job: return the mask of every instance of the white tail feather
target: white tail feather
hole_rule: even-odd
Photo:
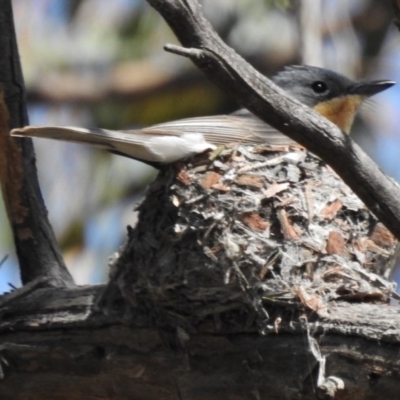
[[[115,131],[99,129],[87,129],[76,127],[61,127],[47,126],[39,127],[27,126],[27,127],[15,129],[11,132],[11,136],[46,138],[71,142],[89,144],[95,147],[113,152],[117,152],[136,159],[153,163],[170,163],[204,151],[217,148],[215,145],[206,142],[203,135],[198,133],[185,133],[179,136],[175,135],[156,135],[146,134],[141,131]]]

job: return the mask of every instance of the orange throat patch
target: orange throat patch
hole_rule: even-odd
[[[341,97],[330,100],[320,103],[314,107],[314,110],[335,124],[343,131],[348,134],[349,134],[354,121],[355,116],[362,102],[365,98],[364,96],[356,95],[350,95]]]

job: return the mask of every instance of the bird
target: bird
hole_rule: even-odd
[[[86,144],[147,163],[154,166],[172,163],[209,150],[214,150],[220,146],[234,143],[251,144],[289,145],[295,142],[254,115],[246,109],[241,109],[231,114],[189,118],[163,123],[140,129],[115,131],[106,129],[56,126],[28,126],[11,130],[10,136],[47,138]],[[328,69],[305,65],[290,65],[271,78],[274,83],[293,97],[334,123],[345,133],[349,134],[356,114],[364,100],[393,86],[396,82],[389,80],[355,81]]]

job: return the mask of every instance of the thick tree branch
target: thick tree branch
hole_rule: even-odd
[[[221,40],[204,17],[197,0],[147,0],[151,5],[160,12],[186,49],[177,50],[176,46],[168,46],[167,50],[187,56],[217,85],[242,105],[259,117],[309,149],[330,164],[341,177],[376,215],[396,236],[400,239],[400,188],[393,180],[386,176],[372,160],[364,153],[360,147],[334,125],[297,101],[291,98],[269,80],[250,66]]]
[[[16,139],[9,136],[9,129],[23,126],[28,124],[25,101],[25,92],[14,27],[11,0],[0,0],[0,80],[3,91],[0,97],[0,177],[3,196],[13,233],[20,266],[22,282],[27,283],[36,280],[41,280],[47,284],[58,286],[73,285],[73,280],[65,266],[48,219],[38,183],[32,139]]]
[[[97,301],[104,293],[106,285],[94,285],[70,289],[41,288],[28,293],[0,308],[1,313],[0,330],[1,334],[11,331],[25,330],[36,331],[59,329],[99,327],[106,325],[117,324],[124,316],[125,309],[121,306],[113,316],[106,316],[99,311]],[[338,301],[325,318],[313,322],[311,317],[307,327],[316,335],[320,333],[342,335],[344,342],[348,336],[369,339],[372,346],[374,341],[381,343],[390,343],[400,348],[400,309],[389,305],[366,303],[350,303],[346,301]],[[279,326],[272,321],[265,328],[264,334],[270,334],[278,332],[294,334],[303,333],[306,327],[304,320],[300,319],[283,321]],[[155,325],[151,315],[144,316],[140,313],[131,315],[130,322],[133,326],[151,328]],[[198,333],[210,333],[216,330],[218,326],[198,325]],[[243,333],[243,329],[239,327],[235,330],[230,327],[229,333]],[[223,335],[223,331],[219,330],[217,335]],[[68,318],[59,318],[63,315],[68,315]],[[309,313],[305,311],[304,316]]]
[[[111,399],[208,399],[316,399],[317,378],[321,373],[320,364],[311,350],[315,342],[304,334],[295,334],[307,330],[315,336],[321,333],[316,349],[330,361],[324,376],[326,387],[331,383],[344,384],[345,390],[337,390],[335,399],[366,399],[378,398],[393,399],[398,398],[400,366],[396,355],[400,347],[399,336],[400,317],[398,308],[377,305],[338,303],[327,320],[316,323],[302,321],[267,327],[266,335],[230,331],[214,333],[206,326],[204,331],[193,333],[182,331],[177,334],[158,330],[139,317],[133,327],[124,326],[96,312],[96,298],[103,288],[94,286],[75,289],[40,289],[2,309],[2,319],[0,324],[1,374],[4,379],[0,383],[0,397],[6,400],[54,398],[54,389],[59,399]]]

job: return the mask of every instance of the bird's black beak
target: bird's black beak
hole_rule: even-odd
[[[391,87],[397,83],[395,81],[387,80],[376,80],[378,81],[360,82],[355,83],[349,90],[348,93],[350,95],[357,95],[369,97],[381,92]]]

